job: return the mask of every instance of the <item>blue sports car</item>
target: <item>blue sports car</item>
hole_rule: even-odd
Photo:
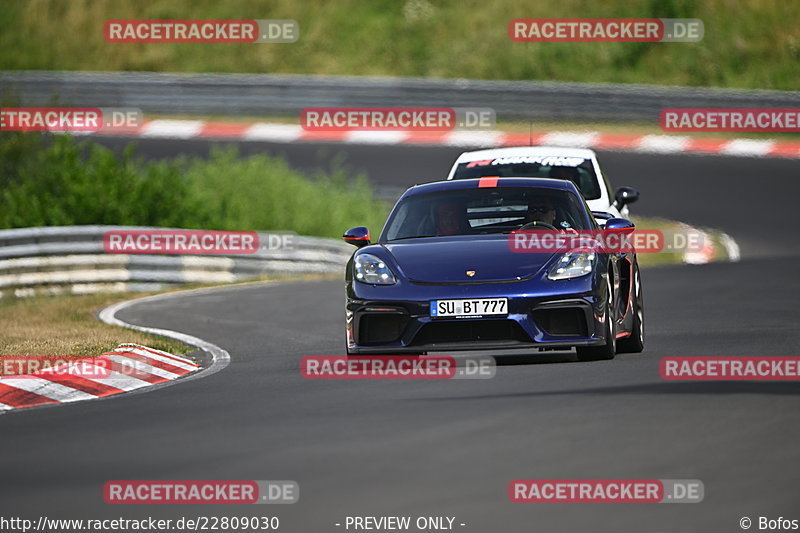
[[[635,253],[601,250],[523,253],[509,244],[519,230],[533,229],[566,232],[632,231],[633,223],[608,215],[602,229],[573,182],[552,178],[482,178],[423,183],[407,190],[394,207],[377,242],[371,243],[368,228],[358,226],[344,233],[343,240],[358,247],[346,268],[346,334],[348,354],[423,354],[432,351],[523,348],[545,350],[567,350],[574,347],[580,360],[612,359],[619,352],[641,352],[644,341],[644,320],[641,279]]]

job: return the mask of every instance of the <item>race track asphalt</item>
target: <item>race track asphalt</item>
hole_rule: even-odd
[[[118,315],[125,321],[187,332],[223,347],[231,353],[231,365],[218,374],[148,393],[0,416],[0,516],[95,518],[104,517],[278,515],[284,532],[339,532],[345,516],[455,516],[456,530],[483,532],[715,532],[738,531],[741,516],[800,518],[800,400],[799,383],[681,383],[660,380],[658,359],[668,355],[800,355],[797,262],[800,258],[794,211],[798,196],[800,160],[608,153],[601,159],[614,184],[639,187],[643,199],[633,206],[637,214],[668,217],[726,230],[742,245],[742,262],[655,268],[644,270],[648,345],[642,354],[619,355],[613,362],[578,363],[572,354],[499,353],[497,375],[491,380],[437,381],[326,381],[302,379],[298,362],[303,355],[343,354],[343,280],[231,287],[133,306]],[[113,506],[103,503],[101,486],[113,479],[249,479],[298,481],[301,495],[298,504],[273,506]],[[705,484],[705,500],[698,504],[513,504],[506,495],[509,481],[521,478],[699,479]],[[243,151],[282,152],[301,169],[341,154],[379,186],[400,188],[445,173],[459,148],[251,143]],[[139,141],[140,149],[149,157],[208,151],[208,141]]]

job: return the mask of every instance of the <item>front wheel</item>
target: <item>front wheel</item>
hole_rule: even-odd
[[[616,333],[613,296],[613,291],[609,278],[608,285],[608,295],[607,299],[605,323],[605,343],[599,346],[579,347],[576,348],[577,356],[578,360],[584,362],[602,360],[610,360],[614,358],[616,353]]]
[[[635,292],[635,296],[632,303],[632,311],[634,314],[632,331],[630,336],[619,341],[617,345],[619,353],[639,353],[643,351],[644,345],[644,322],[643,299],[641,283],[638,264],[634,273]]]

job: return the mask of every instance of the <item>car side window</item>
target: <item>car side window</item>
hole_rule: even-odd
[[[602,176],[602,180],[608,195],[609,200],[613,202],[614,196],[613,188],[607,175],[603,169],[598,164],[598,168]]]

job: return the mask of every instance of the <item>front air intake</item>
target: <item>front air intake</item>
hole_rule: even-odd
[[[374,314],[365,314],[361,316],[358,329],[359,344],[364,345],[396,342],[402,335],[408,322],[408,316],[397,313],[376,313]]]
[[[535,310],[532,314],[533,318],[539,326],[546,334],[554,336],[567,336],[584,337],[588,336],[587,326],[585,313],[583,309],[576,307],[565,307],[563,308],[541,309]]]

